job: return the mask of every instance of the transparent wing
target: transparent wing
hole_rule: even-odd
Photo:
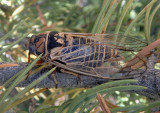
[[[105,34],[97,34],[77,33],[64,33],[64,36],[72,38],[72,44],[62,48],[58,48],[57,50],[51,50],[50,56],[52,61],[58,60],[64,63],[62,67],[62,65],[59,67],[67,68],[68,70],[77,72],[82,74],[95,76],[104,78],[104,75],[111,75],[117,73],[123,69],[123,65],[132,58],[133,58],[135,54],[145,46],[148,44],[145,42],[134,37],[130,37],[121,35]]]
[[[130,49],[128,48],[133,48],[135,50],[141,50],[141,48],[147,45],[147,42],[143,40],[139,40],[141,39],[136,37],[130,36],[126,36],[122,34],[99,34],[83,33],[64,33],[64,35],[67,35],[71,37],[75,37],[84,38],[96,41],[99,41],[107,44],[107,45],[111,44],[112,46],[116,46],[117,49],[118,46],[126,48]]]

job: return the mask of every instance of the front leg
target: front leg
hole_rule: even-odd
[[[61,72],[73,75],[76,76],[81,82],[81,79],[79,75],[77,73],[63,69],[60,69]]]
[[[51,76],[54,81],[56,90],[58,87],[58,82],[55,76],[55,72],[54,71],[51,75]]]

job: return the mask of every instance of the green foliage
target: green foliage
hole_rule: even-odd
[[[135,82],[135,80],[121,80],[123,81],[119,81],[109,82],[104,84],[93,88],[89,90],[83,94],[82,94],[73,100],[69,107],[69,110],[66,112],[69,112],[73,113],[83,105],[83,103],[87,103],[85,102],[89,101],[96,96],[97,93],[102,93],[109,94],[107,93],[111,94],[116,91],[124,91],[133,90],[142,89],[144,88],[145,90],[145,87],[139,86],[123,86],[123,84]]]
[[[16,0],[11,1],[1,0],[0,7],[0,62],[27,62],[27,52],[24,47],[24,43],[26,40],[28,35],[35,34],[47,31],[79,32],[106,33],[111,33],[115,34],[124,33],[125,35],[129,35],[138,36],[138,38],[145,40],[149,43],[157,39],[160,29],[160,24],[158,20],[160,20],[160,5],[157,0],[96,0],[91,0],[81,5],[77,0]],[[113,103],[116,102],[119,107],[111,109],[112,112],[125,111],[133,112],[148,111],[152,109],[150,108],[160,107],[159,101],[152,103],[148,104],[145,98],[136,94],[124,93],[121,91],[135,90],[144,89],[144,87],[131,85],[125,87],[125,84],[130,83],[137,82],[133,80],[114,81],[100,85],[90,89],[58,89],[52,88],[44,92],[44,90],[36,89],[30,90],[31,88],[52,72],[54,69],[50,70],[36,81],[27,86],[22,90],[17,90],[18,92],[15,96],[11,97],[9,95],[16,85],[26,78],[29,70],[33,67],[35,63],[40,57],[40,56],[32,62],[29,66],[15,75],[4,84],[1,90],[3,92],[0,96],[0,111],[4,112],[7,110],[12,108],[16,111],[28,112],[28,107],[33,107],[35,113],[47,112],[52,111],[57,113],[68,112],[86,112],[101,111],[98,106],[99,106],[99,102],[95,98],[98,93],[103,94],[105,99],[108,99],[109,101],[114,100]],[[30,99],[32,98],[36,99],[36,103],[30,106],[29,103],[35,103]],[[14,82],[7,89],[6,87],[12,80]],[[41,11],[44,19],[39,14]],[[126,101],[124,98],[121,97],[126,97]],[[24,105],[23,108],[20,106]],[[38,9],[39,6],[40,12]],[[33,94],[30,92],[34,92]],[[40,105],[36,105],[38,103]],[[35,70],[38,71],[39,69]]]

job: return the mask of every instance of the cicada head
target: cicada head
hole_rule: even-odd
[[[29,51],[30,53],[36,55],[37,56],[41,54],[44,54],[45,50],[45,37],[36,35],[32,35],[31,38],[30,37],[26,43],[26,47]]]

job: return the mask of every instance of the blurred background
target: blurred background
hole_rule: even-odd
[[[119,0],[110,15],[106,9],[106,13],[100,14],[100,12],[105,3],[105,0],[44,0],[1,0],[0,5],[0,37],[3,37],[7,33],[12,30],[11,36],[7,39],[0,42],[0,48],[5,47],[12,42],[22,37],[25,33],[32,32],[27,35],[30,36],[33,34],[36,34],[48,31],[69,32],[98,33],[112,33],[116,34],[125,32],[129,25],[150,1],[151,0],[131,0],[130,5],[127,0]],[[134,24],[128,34],[139,36],[143,38],[146,36],[145,31],[145,27],[150,29],[150,33],[148,37],[150,37],[150,43],[157,38],[159,31],[160,21],[159,23],[160,15],[157,11],[152,21],[148,17],[148,21],[152,22],[151,28],[144,25],[145,21],[145,15],[141,14],[137,21]],[[15,62],[25,62],[26,60],[25,58],[21,59],[18,55],[23,56],[22,54],[17,55],[18,53],[14,52],[7,54],[8,59],[3,58],[3,62],[5,60]],[[105,16],[109,15],[107,19],[104,24],[105,24],[104,30],[98,31],[100,29],[100,25],[98,26],[95,25],[96,19],[102,23],[102,21]],[[23,39],[25,40],[20,41],[18,45],[19,51],[25,50],[24,45],[27,39]],[[149,12],[153,12],[157,4],[155,2]],[[98,15],[100,15],[102,19],[98,20]],[[127,8],[127,12],[124,13],[124,8]],[[109,7],[111,7],[113,3],[111,3]],[[127,4],[129,8],[126,7],[126,3]],[[16,48],[15,45],[12,49]],[[10,55],[15,53],[16,55]],[[121,22],[121,24],[117,24]]]
[[[95,33],[106,33],[131,35],[136,36],[145,41],[150,43],[160,38],[160,18],[159,1],[155,0],[93,0],[1,0],[0,3],[0,62],[9,62],[16,63],[27,62],[27,51],[24,45],[28,37],[33,34],[37,34],[48,31],[68,32]],[[70,99],[74,99],[87,91],[87,89],[59,89],[51,88],[46,91],[28,99],[28,100],[23,102],[23,104],[18,104],[12,108],[16,111],[32,112],[35,110],[40,109],[40,107],[48,108],[48,112],[54,112],[65,102],[69,102]],[[108,93],[107,97],[104,93],[106,99],[111,103],[122,107],[130,105],[143,104],[148,102],[145,97],[134,93],[130,93],[115,91],[110,96]],[[89,100],[87,105],[80,107],[75,108],[77,113],[81,111],[82,112],[92,112],[97,113],[102,111],[95,97]],[[41,89],[34,89],[27,93],[28,95],[38,91]],[[16,88],[18,92],[24,89],[20,88]]]

